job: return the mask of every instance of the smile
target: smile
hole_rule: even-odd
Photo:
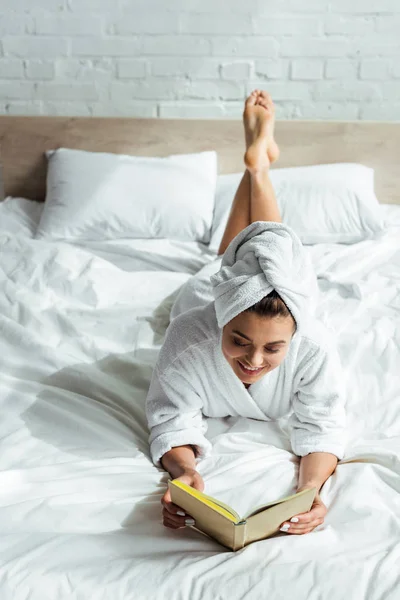
[[[257,368],[248,368],[243,365],[240,361],[237,361],[241,369],[245,374],[253,376],[261,372],[265,367]]]

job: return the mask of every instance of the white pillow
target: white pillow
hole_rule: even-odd
[[[217,152],[211,151],[185,155],[173,155],[163,158],[144,157],[82,151],[63,148],[47,152],[48,164],[46,200],[36,234],[38,238],[87,241],[124,238],[168,238],[209,243],[212,223],[217,175]]]
[[[374,192],[374,170],[363,165],[350,163],[337,163],[335,164],[275,169],[271,169],[270,176],[276,195],[283,222],[293,228],[304,244],[327,243],[354,243],[371,237],[384,228],[383,212]],[[213,224],[211,233],[210,248],[217,251],[222,238],[234,196],[243,173],[218,176]]]

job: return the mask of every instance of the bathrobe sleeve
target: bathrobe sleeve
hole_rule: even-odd
[[[207,456],[211,453],[212,444],[203,436],[207,429],[206,420],[202,413],[203,401],[195,389],[194,382],[191,382],[190,372],[185,371],[182,365],[172,365],[167,372],[161,373],[156,365],[154,370],[146,402],[146,415],[150,431],[149,441],[150,445],[150,452],[153,463],[158,467],[162,468],[160,458],[173,447],[190,444],[196,446],[196,462]]]
[[[296,374],[293,401],[293,411],[288,423],[292,426],[291,441],[293,452],[301,457],[314,452],[327,452],[336,455],[339,460],[343,458],[346,444],[346,420],[344,374],[337,351],[334,347],[321,347],[315,344],[304,357],[300,363]]]

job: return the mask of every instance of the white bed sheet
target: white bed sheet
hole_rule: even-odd
[[[233,553],[192,529],[172,531],[162,526],[160,501],[169,475],[155,468],[149,459],[144,403],[152,369],[167,326],[169,309],[180,286],[214,255],[199,244],[139,240],[84,247],[33,240],[32,236],[39,208],[12,200],[0,206],[0,380],[1,384],[0,461],[0,600],[57,600],[62,598],[191,600],[287,598],[329,600],[397,600],[400,596],[400,287],[400,207],[383,207],[392,226],[378,239],[348,246],[332,244],[309,247],[321,288],[320,316],[338,333],[339,348],[346,372],[351,440],[345,457],[323,488],[322,498],[329,508],[324,524],[305,537],[282,534]],[[208,491],[243,512],[260,503],[295,490],[299,460],[291,453],[286,422],[260,422],[241,418],[209,419],[208,436],[214,443],[213,456],[198,465]]]

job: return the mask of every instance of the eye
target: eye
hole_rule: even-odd
[[[242,346],[241,347],[248,345],[246,343],[242,343],[238,340],[234,338],[233,339],[233,343],[238,346]]]
[[[243,343],[237,339],[236,338],[232,338],[233,343],[237,346],[242,347],[244,347],[248,345],[247,343]],[[274,354],[279,352],[279,349],[275,350],[266,348],[266,352],[269,353]]]

